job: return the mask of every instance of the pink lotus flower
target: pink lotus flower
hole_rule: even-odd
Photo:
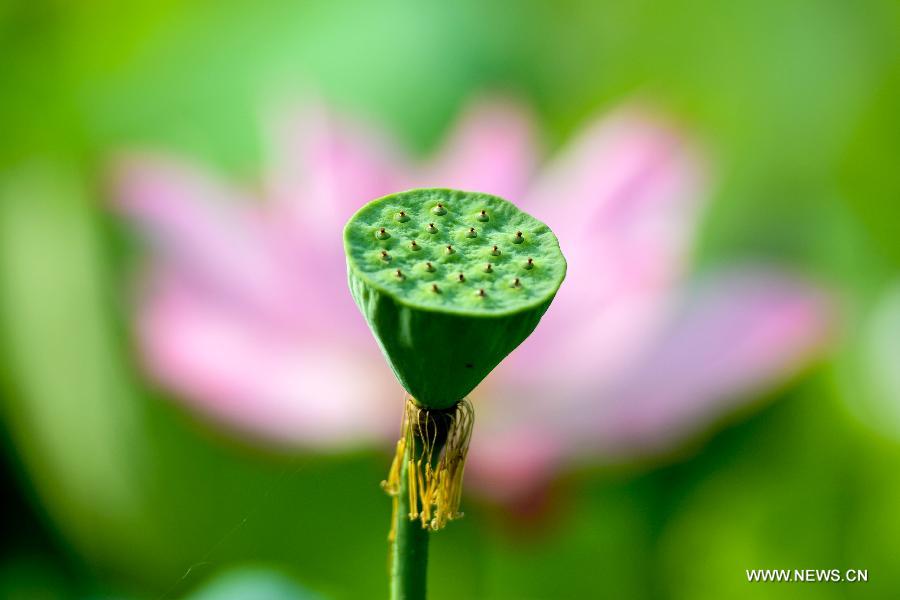
[[[570,263],[567,280],[537,331],[472,394],[478,420],[470,462],[470,482],[494,498],[515,498],[572,462],[614,460],[664,451],[719,419],[741,401],[787,377],[809,362],[826,341],[829,306],[821,292],[798,279],[761,265],[724,268],[698,279],[688,277],[689,255],[704,196],[705,165],[677,127],[643,107],[627,107],[589,125],[552,161],[538,169],[533,121],[526,110],[505,100],[480,100],[467,110],[437,156],[424,163],[412,161],[383,134],[314,105],[273,125],[273,161],[260,199],[182,161],[133,154],[118,165],[117,208],[155,243],[142,285],[136,314],[140,354],[151,377],[200,412],[242,432],[292,445],[336,449],[394,439],[404,394],[391,375],[346,288],[341,229],[347,219],[364,201],[410,187],[439,186],[484,191],[507,197],[552,226]]]

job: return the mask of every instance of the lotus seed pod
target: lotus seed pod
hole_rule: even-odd
[[[437,409],[448,408],[462,399],[534,330],[565,277],[566,263],[554,234],[546,225],[497,196],[444,189],[419,189],[391,195],[369,202],[352,216],[343,231],[350,290],[397,378],[420,406]]]

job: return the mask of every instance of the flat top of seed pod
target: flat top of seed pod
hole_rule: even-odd
[[[418,189],[379,198],[363,206],[348,222],[344,231],[344,244],[349,266],[369,285],[393,296],[401,303],[417,308],[479,316],[490,316],[530,309],[544,302],[555,294],[565,275],[566,265],[556,237],[547,226],[502,198],[486,194],[445,189]]]

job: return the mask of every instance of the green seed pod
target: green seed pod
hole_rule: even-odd
[[[366,204],[350,219],[343,232],[350,290],[397,378],[421,407],[439,409],[451,407],[463,398],[534,330],[565,277],[566,265],[556,237],[547,226],[498,196],[445,189],[420,189],[386,196]]]

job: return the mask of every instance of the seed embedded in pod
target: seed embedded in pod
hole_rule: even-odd
[[[420,247],[415,240],[412,240],[410,244],[410,249],[413,251],[417,251],[421,249],[421,245]]]
[[[382,227],[376,232],[375,237],[380,240],[384,240],[390,238],[390,235],[384,227]]]
[[[433,272],[435,269],[431,262],[426,262],[425,265],[425,270],[429,272]]]
[[[446,254],[452,254],[455,252],[452,246],[453,245],[449,245],[447,246],[446,247]]]
[[[478,221],[485,222],[489,220],[486,210],[481,210],[477,217],[476,217]]]
[[[477,233],[475,229],[476,228],[469,228],[469,229],[466,233],[466,237],[470,238],[474,238],[477,237]]]
[[[498,256],[502,253],[501,252],[498,247],[499,246],[494,245],[492,249],[491,254],[494,256]]]
[[[434,223],[429,223],[427,227],[426,226],[426,231],[431,234],[436,234],[439,230],[435,227]]]
[[[529,270],[533,268],[534,264],[533,258],[528,258],[527,261],[524,266],[525,269]]]
[[[524,240],[524,239],[522,231],[517,231],[512,241],[516,244],[521,244]]]
[[[405,222],[409,221],[409,218],[405,211],[400,210],[396,217],[396,220],[400,222]]]
[[[485,267],[484,268],[484,272],[488,273],[492,273],[493,272],[493,268],[491,263],[486,263]]]
[[[444,215],[448,212],[447,211],[442,203],[438,203],[435,207],[432,208],[432,213],[440,216]]]

